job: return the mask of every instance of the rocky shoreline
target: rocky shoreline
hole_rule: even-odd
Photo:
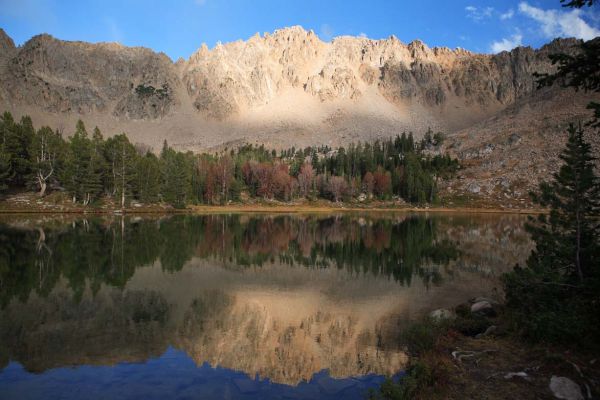
[[[575,400],[596,399],[600,392],[600,361],[597,354],[579,349],[562,347],[524,341],[512,325],[502,303],[495,299],[480,297],[470,300],[451,309],[438,309],[433,311],[423,320],[415,324],[424,324],[435,336],[431,348],[419,351],[412,351],[410,365],[421,367],[412,371],[428,371],[410,375],[412,369],[408,368],[409,380],[423,381],[409,397],[396,398],[449,399],[475,398],[480,399],[538,399],[542,398]],[[407,334],[409,353],[411,349],[410,340],[425,340]],[[400,380],[399,386],[408,384]]]

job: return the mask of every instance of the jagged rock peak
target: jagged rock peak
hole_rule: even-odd
[[[242,52],[244,57],[260,53],[277,53],[286,51],[296,53],[301,52],[313,58],[326,54],[328,48],[330,54],[346,53],[363,54],[375,60],[380,59],[375,64],[382,66],[388,58],[405,59],[430,59],[440,57],[449,57],[470,55],[475,53],[460,48],[452,49],[445,47],[428,47],[423,41],[416,39],[406,44],[393,35],[383,39],[373,39],[362,36],[343,35],[333,38],[331,42],[325,42],[312,30],[306,30],[301,26],[297,25],[289,27],[277,29],[271,33],[266,32],[261,36],[258,32],[248,39],[225,43],[218,42],[211,50],[204,42],[189,58],[188,63],[197,63],[215,53],[234,57]]]
[[[173,61],[165,55],[142,47],[128,47],[113,43],[90,43],[58,40],[49,35],[39,35],[17,48],[2,30],[0,37],[5,48],[0,64],[0,103],[13,109],[36,107],[50,115],[58,113],[96,116],[125,124],[135,120],[160,121],[167,117],[189,125],[189,138],[214,128],[188,121],[262,125],[269,128],[292,123],[311,132],[327,129],[335,133],[353,132],[353,137],[361,138],[364,131],[374,130],[372,121],[380,127],[378,135],[383,136],[400,129],[419,130],[423,126],[448,131],[459,129],[486,118],[520,100],[529,98],[535,91],[534,72],[549,72],[554,68],[548,60],[548,53],[577,44],[573,39],[556,40],[539,50],[523,47],[496,55],[471,53],[467,50],[428,46],[420,40],[404,43],[394,36],[383,39],[370,39],[360,36],[340,36],[329,42],[322,41],[316,33],[296,25],[242,40],[217,45],[211,49],[204,43],[188,60]],[[365,121],[365,128],[356,124],[358,120]]]

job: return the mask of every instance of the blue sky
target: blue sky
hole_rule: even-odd
[[[271,32],[278,28],[295,25],[314,30],[324,41],[342,35],[364,35],[375,39],[388,37],[393,34],[406,43],[418,38],[431,46],[460,47],[479,52],[495,52],[521,45],[539,46],[558,36],[564,37],[571,36],[587,39],[600,35],[600,6],[576,10],[562,8],[558,0],[496,1],[454,0],[422,1],[380,0],[359,1],[351,0],[287,0],[183,0],[163,1],[141,0],[0,0],[0,26],[20,45],[34,35],[45,32],[63,40],[80,40],[93,42],[116,41],[129,46],[143,46],[164,52],[174,60],[180,57],[188,58],[203,42],[212,48],[218,41],[225,42],[248,38],[255,33]]]

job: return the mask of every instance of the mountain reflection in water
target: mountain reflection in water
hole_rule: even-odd
[[[82,379],[86,367],[112,371],[98,374],[106,390],[97,389],[97,397],[111,397],[109,389],[128,384],[127,370],[132,368],[131,387],[146,392],[152,383],[168,385],[198,394],[210,389],[206,382],[222,379],[233,398],[257,394],[275,398],[290,390],[322,397],[361,392],[381,382],[381,376],[399,373],[407,361],[398,335],[404,323],[436,308],[452,306],[473,296],[490,294],[496,286],[498,275],[526,257],[530,245],[522,226],[521,216],[439,216],[400,214],[380,217],[373,215],[266,216],[230,215],[78,219],[60,218],[10,218],[0,225],[0,369],[0,393],[13,393],[20,388],[35,398],[44,396],[34,388],[72,393],[79,383],[92,388],[95,374]],[[156,369],[183,367],[192,361],[197,367],[196,376],[191,369],[162,383]],[[60,384],[46,387],[42,383],[58,373]],[[122,398],[132,391],[122,390]]]

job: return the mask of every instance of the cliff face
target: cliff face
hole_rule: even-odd
[[[165,138],[176,148],[195,150],[217,149],[242,143],[261,143],[272,148],[324,144],[335,146],[354,141],[387,137],[406,131],[414,131],[418,137],[429,127],[461,138],[451,143],[457,155],[468,160],[496,139],[516,133],[524,137],[534,133],[526,128],[517,132],[511,121],[522,120],[526,125],[547,128],[550,134],[558,134],[565,124],[540,124],[547,119],[544,110],[563,109],[572,121],[586,117],[588,112],[580,106],[590,97],[557,88],[544,91],[536,90],[533,73],[552,70],[547,55],[559,51],[571,51],[577,39],[557,39],[538,50],[523,47],[494,55],[476,54],[462,49],[430,48],[418,40],[405,44],[394,37],[378,40],[356,37],[339,37],[330,42],[322,42],[312,31],[292,27],[207,49],[205,44],[188,59],[174,63],[165,55],[143,48],[131,48],[112,43],[95,44],[60,41],[48,35],[38,35],[17,49],[4,31],[0,31],[0,109],[7,109],[18,115],[30,114],[36,125],[46,124],[62,128],[68,133],[79,117],[91,125],[96,124],[108,135],[126,131],[134,141],[145,143],[158,149]],[[521,142],[545,147],[553,162],[563,140],[549,142],[535,139]],[[475,130],[493,134],[494,138],[479,139]],[[491,174],[498,177],[504,167],[496,165]],[[532,185],[545,174],[542,170],[529,181]],[[504,157],[510,159],[517,142]]]
[[[372,115],[394,122],[399,121],[413,130],[420,125],[410,118],[411,112],[419,114],[417,119],[448,131],[466,127],[531,94],[534,89],[533,71],[544,72],[551,68],[547,58],[549,53],[570,48],[576,40],[557,40],[539,50],[521,48],[491,56],[472,53],[462,49],[430,48],[418,40],[405,44],[394,37],[378,40],[355,37],[338,37],[330,43],[321,41],[313,32],[293,26],[243,41],[217,45],[212,51],[204,45],[187,60],[175,64],[166,56],[144,48],[131,48],[112,43],[95,44],[60,41],[48,35],[36,36],[17,49],[11,39],[1,31],[0,46],[4,60],[1,91],[7,107],[17,109],[31,107],[43,112],[103,116],[126,123],[135,120],[155,120],[176,114],[191,107],[198,118],[208,121],[243,121],[259,110],[272,118],[277,108],[321,104],[324,111],[322,123],[326,123],[332,109],[342,114]],[[309,126],[314,122],[308,106],[305,115],[296,109],[296,117],[305,117]],[[388,103],[386,109],[375,112],[367,104]],[[200,129],[196,132],[199,137],[211,134]],[[396,132],[380,132],[389,135]],[[336,137],[335,127],[331,134]]]
[[[143,48],[127,48],[117,44],[105,43],[95,45],[81,42],[63,42],[46,35],[40,35],[31,39],[24,45],[8,60],[2,86],[7,99],[13,104],[29,105],[51,113],[74,113],[82,115],[97,113],[133,119],[156,118],[171,112],[177,102],[171,92],[179,83],[172,64],[168,57]],[[155,90],[150,92],[149,87],[163,90],[159,93]]]

